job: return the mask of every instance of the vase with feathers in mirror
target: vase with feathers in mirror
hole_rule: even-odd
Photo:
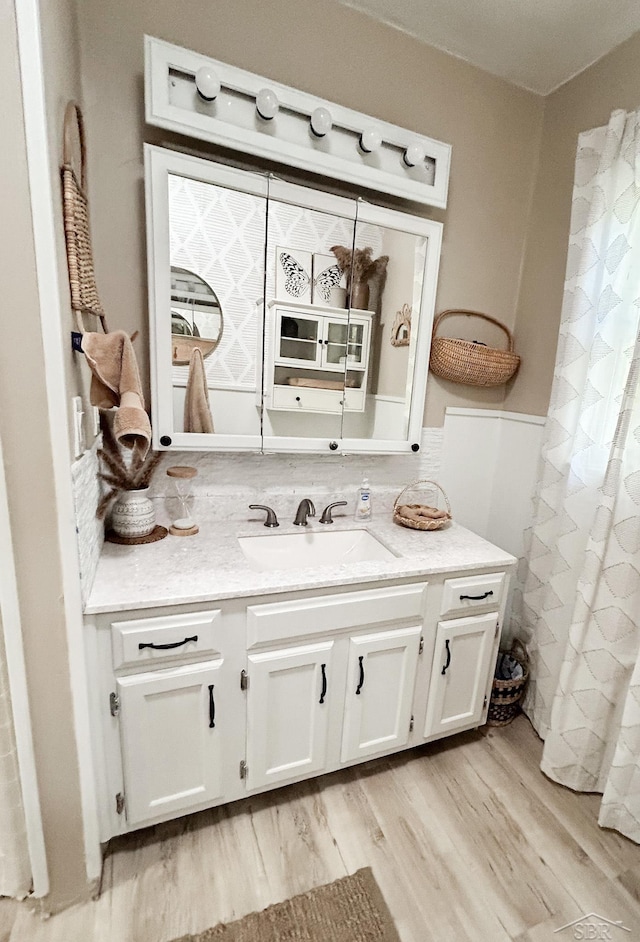
[[[378,286],[378,293],[381,293],[385,278],[389,256],[381,256],[376,259],[373,258],[373,249],[368,246],[361,249],[357,248],[353,250],[347,247],[337,245],[330,248],[335,256],[342,271],[346,273],[347,284],[348,306],[353,309],[368,310],[369,306],[370,286],[374,284]]]
[[[137,447],[126,453],[116,440],[106,413],[101,412],[102,447],[97,450],[101,465],[98,476],[107,486],[96,512],[97,519],[104,519],[110,510],[110,527],[116,537],[133,542],[147,538],[156,528],[154,504],[148,495],[150,482],[161,459],[161,452],[150,452],[146,455]]]

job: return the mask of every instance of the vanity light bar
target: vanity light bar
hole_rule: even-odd
[[[330,102],[320,101],[314,96],[255,74],[148,36],[145,40],[145,97],[146,119],[149,124],[212,143],[416,202],[443,208],[446,204],[451,153],[451,146]]]

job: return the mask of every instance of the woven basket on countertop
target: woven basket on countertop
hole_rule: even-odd
[[[507,327],[495,318],[477,311],[457,309],[448,309],[439,314],[434,321],[430,361],[430,370],[442,378],[459,383],[480,386],[492,386],[504,384],[514,375],[520,364],[520,357],[513,352],[514,344],[513,335]],[[479,317],[499,327],[508,337],[508,349],[504,350],[490,347],[477,341],[471,341],[455,338],[436,337],[436,330],[445,317],[461,314]]]
[[[443,488],[435,481],[423,479],[408,485],[401,491],[394,503],[393,520],[407,528],[425,531],[441,529],[449,524],[452,518],[449,500]],[[431,485],[439,490],[443,495],[447,510],[443,512],[432,506],[423,504],[400,504],[401,499],[406,492],[420,485]],[[445,515],[435,517],[429,515],[434,512]]]
[[[520,663],[523,669],[523,674],[522,678],[501,680],[494,677],[492,687],[492,691],[486,723],[491,726],[505,726],[511,723],[520,710],[520,704],[524,696],[529,676],[529,659],[525,646],[518,638],[512,642],[511,649],[507,653]]]

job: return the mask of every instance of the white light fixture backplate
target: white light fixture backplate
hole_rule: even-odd
[[[423,204],[444,208],[446,204],[451,154],[451,146],[257,75],[148,36],[145,40],[145,102],[147,123],[222,146]],[[203,65],[213,68],[221,83],[221,90],[214,102],[204,102],[198,94],[195,85],[195,74]],[[278,113],[267,123],[256,112],[256,95],[265,87],[272,89],[281,104]],[[309,127],[310,115],[319,107],[327,108],[333,120],[332,130],[321,138],[314,136]],[[384,142],[374,153],[364,153],[359,146],[361,131],[375,126]],[[420,166],[408,167],[403,159],[406,148],[413,144],[421,146],[427,156]]]

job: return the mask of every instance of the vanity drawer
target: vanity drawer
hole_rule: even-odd
[[[422,623],[425,613],[426,583],[415,584],[362,591],[250,606],[247,610],[247,648],[321,634],[325,635],[336,632],[378,625],[409,621]]]
[[[113,622],[111,626],[113,669],[133,668],[148,669],[152,664],[211,655],[220,653],[221,610],[209,610],[205,611],[118,622]]]
[[[455,579],[448,579],[444,583],[441,606],[441,616],[457,616],[468,612],[494,610],[500,607],[504,588],[505,572],[479,575],[472,575]]]
[[[275,409],[304,412],[308,411],[341,414],[344,408],[350,411],[362,411],[364,407],[364,390],[352,388],[345,390],[338,390],[296,386],[274,386],[273,391],[271,408]]]

